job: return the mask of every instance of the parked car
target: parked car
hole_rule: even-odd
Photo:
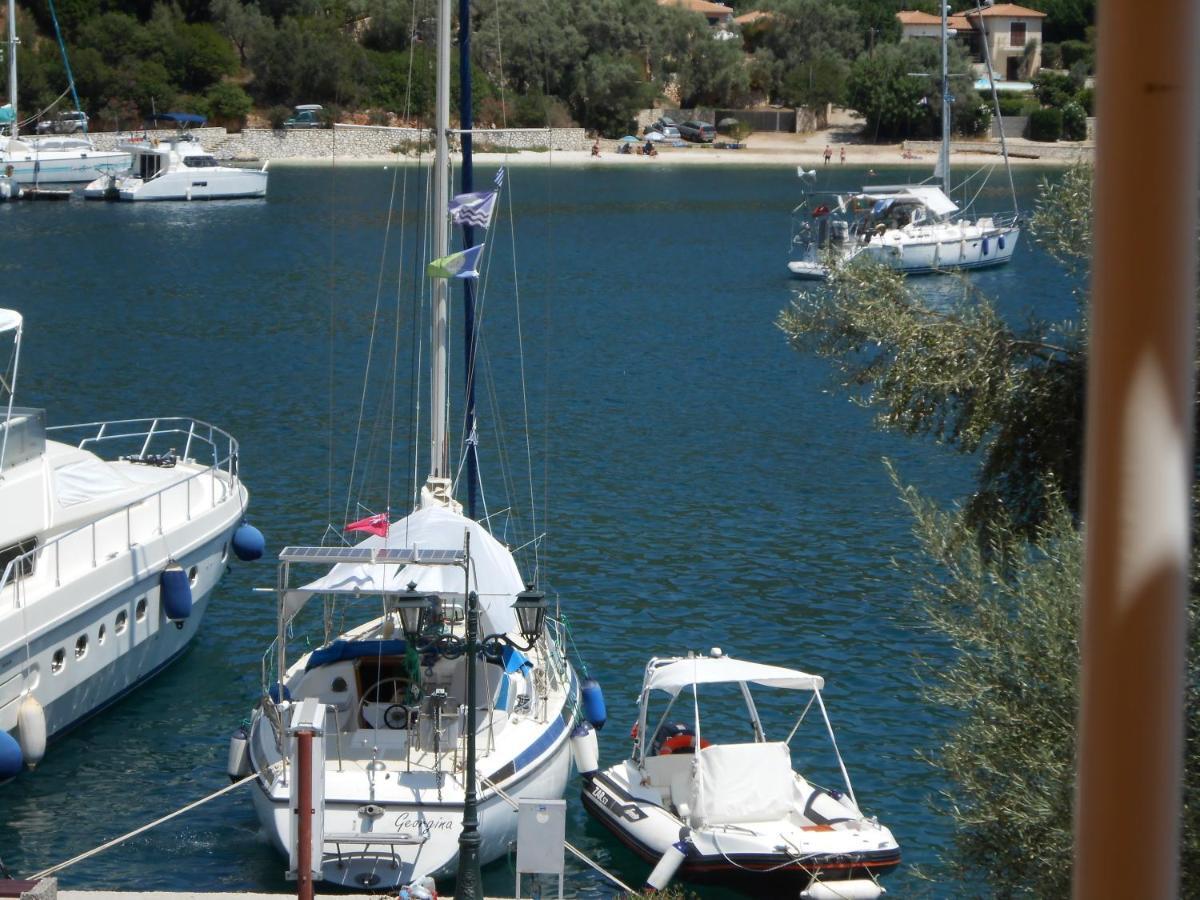
[[[38,122],[36,128],[37,134],[69,134],[87,132],[88,118],[85,112],[72,110],[59,112],[52,118],[46,119]]]
[[[294,115],[285,120],[284,128],[320,128],[325,126],[322,106],[317,104],[296,105]]]
[[[644,128],[644,134],[648,135],[652,133],[657,133],[662,135],[662,140],[669,141],[680,140],[680,133],[675,124],[664,124],[660,120]]]
[[[689,120],[678,125],[679,134],[684,140],[701,143],[710,143],[715,139],[716,131],[714,125],[696,120]]]
[[[674,119],[665,115],[660,117],[652,123],[652,128],[665,134],[667,128],[675,128],[678,124]]]

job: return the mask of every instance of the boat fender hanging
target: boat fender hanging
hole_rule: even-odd
[[[827,882],[814,881],[799,895],[804,900],[875,900],[885,892],[881,885],[869,879],[851,879]]]
[[[232,781],[236,781],[250,773],[250,767],[248,753],[248,745],[249,737],[246,728],[242,726],[231,736],[227,760],[227,773]]]
[[[1006,246],[1005,241],[1005,235],[1000,235],[997,240],[998,247],[1000,250],[1004,250]]]
[[[679,841],[674,843],[667,849],[645,881],[645,886],[649,891],[654,892],[665,889],[676,873],[686,857],[687,842]]]
[[[589,778],[598,771],[598,741],[596,732],[591,725],[585,722],[578,725],[571,733],[571,742],[572,752],[577,771],[585,778]]]
[[[171,561],[162,573],[160,580],[160,591],[163,611],[167,619],[175,623],[178,628],[182,628],[184,621],[190,616],[192,608],[192,595],[188,575],[178,563]]]
[[[585,720],[598,731],[602,729],[606,721],[606,707],[601,687],[595,679],[589,678],[584,680],[581,686],[582,701]]]
[[[232,540],[232,547],[237,558],[242,561],[253,561],[262,557],[265,550],[265,539],[261,531],[244,520],[235,531]]]
[[[18,740],[25,764],[32,771],[44,757],[47,743],[47,728],[45,712],[43,706],[32,694],[27,694],[18,708]]]
[[[270,687],[267,694],[273,703],[278,704],[284,701],[291,702],[291,697],[290,690],[286,685],[282,685],[278,682],[274,682]]]
[[[986,257],[989,253],[989,239],[985,236],[982,241],[982,255]]]
[[[0,782],[8,780],[19,774],[23,767],[23,756],[18,740],[6,731],[0,731]]]

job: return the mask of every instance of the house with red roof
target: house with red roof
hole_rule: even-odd
[[[1040,70],[1043,21],[1046,17],[1045,13],[1010,3],[997,3],[978,9],[972,8],[948,17],[948,27],[956,31],[954,39],[965,44],[975,61],[984,62],[984,42],[986,42],[994,72],[1004,81],[1026,81]],[[902,11],[895,14],[902,28],[902,39],[939,38],[941,22],[938,16],[919,11]]]

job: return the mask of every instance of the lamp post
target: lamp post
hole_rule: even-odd
[[[478,829],[478,802],[476,782],[476,670],[479,642],[478,595],[470,591],[467,600],[466,638],[467,670],[467,709],[465,726],[467,730],[464,808],[459,844],[460,849],[456,890],[457,900],[484,900],[479,854],[481,840]],[[513,606],[522,636],[527,643],[526,650],[532,649],[544,627],[547,604],[544,592],[535,591],[530,584],[525,590],[517,594]],[[489,642],[494,638],[511,644],[515,643],[502,635],[488,637]]]

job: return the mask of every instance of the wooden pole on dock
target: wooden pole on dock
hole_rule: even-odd
[[[1200,5],[1192,0],[1104,0],[1099,5],[1098,122],[1084,511],[1086,534],[1077,805],[1075,815],[1074,896],[1080,900],[1108,897],[1179,897],[1186,615],[1192,485],[1197,212],[1200,88]]]
[[[312,779],[313,775],[312,756],[313,731],[305,729],[296,732],[298,765],[295,775],[297,779],[297,808],[295,812],[298,816],[297,845],[297,900],[313,900],[312,831],[313,808],[312,795]]]

